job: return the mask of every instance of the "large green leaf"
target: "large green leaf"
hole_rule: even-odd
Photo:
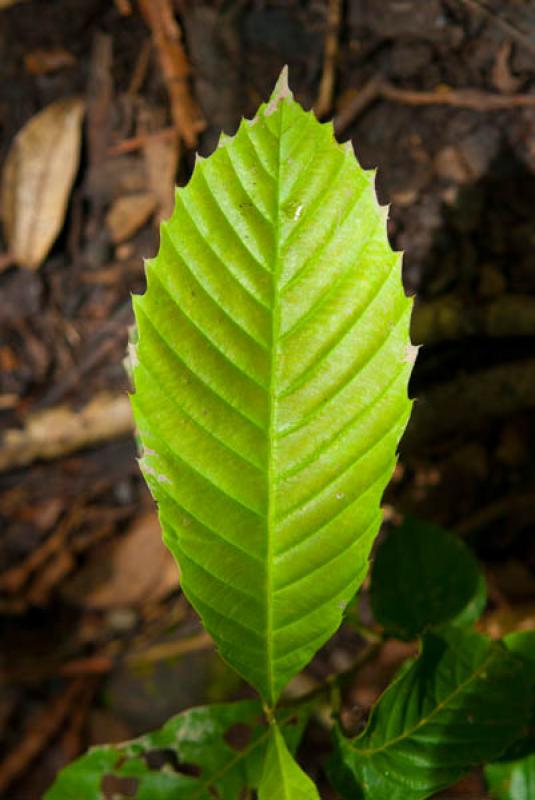
[[[389,634],[404,639],[414,638],[433,626],[449,622],[467,625],[475,621],[482,611],[486,601],[486,591],[485,582],[476,560],[464,543],[457,537],[432,524],[409,518],[398,528],[392,531],[378,549],[372,570],[371,581],[371,599],[374,616]]]
[[[257,788],[260,781],[271,733],[264,723],[261,705],[256,701],[239,702],[193,708],[172,718],[160,729],[127,743],[96,747],[64,769],[45,795],[44,800],[103,800],[102,781],[105,776],[134,778],[137,783],[134,797],[138,800],[206,800],[237,800],[245,788]],[[290,760],[299,742],[308,713],[307,707],[298,711],[278,711],[277,719],[284,736],[280,734]]]
[[[259,800],[308,800],[320,800],[318,793],[312,781],[300,768],[289,751],[285,741],[277,725],[272,725],[270,739],[264,763],[263,771],[258,793]]]
[[[330,773],[333,781],[343,794],[352,800],[363,797],[367,800],[422,800],[453,783],[474,766],[497,757],[520,735],[528,713],[526,701],[529,689],[522,663],[501,645],[473,632],[453,629],[440,635],[428,634],[424,636],[422,655],[408,668],[402,669],[399,677],[385,692],[372,711],[367,727],[361,736],[351,740],[337,733],[337,753],[332,762]]]
[[[144,449],[141,465],[158,505],[166,542],[180,563],[183,589],[216,641],[221,653],[272,705],[281,689],[338,627],[344,609],[366,574],[370,547],[380,522],[380,501],[396,460],[396,447],[411,410],[406,387],[414,356],[408,331],[411,303],[401,285],[401,257],[388,246],[385,210],[377,204],[373,174],[358,167],[351,146],[335,143],[331,125],[323,125],[293,101],[283,74],[271,99],[208,159],[198,161],[189,185],[177,192],[175,212],[162,227],[159,255],[147,264],[147,292],[134,302],[139,339],[134,352],[134,413]]]

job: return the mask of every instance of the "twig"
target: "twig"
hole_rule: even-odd
[[[172,140],[176,135],[175,129],[171,127],[167,127],[153,133],[146,133],[126,139],[107,149],[107,156],[114,157],[135,151],[143,148],[149,140],[160,140],[158,139]]]
[[[203,631],[190,637],[154,645],[146,650],[131,654],[127,660],[129,663],[142,664],[152,663],[179,657],[189,653],[208,649],[213,646],[213,641],[207,632]]]
[[[178,133],[188,148],[194,148],[197,144],[199,132],[203,130],[205,126],[200,110],[190,91],[188,83],[190,68],[182,42],[181,31],[174,17],[170,0],[139,0],[139,5],[143,16],[152,33],[170,99],[172,119]]]
[[[506,95],[470,89],[448,89],[441,91],[416,91],[398,88],[384,82],[380,87],[380,94],[383,98],[404,104],[417,106],[428,105],[445,105],[469,109],[482,112],[495,111],[514,108],[535,106],[535,94],[520,94]]]
[[[479,0],[458,0],[482,15],[487,17],[513,39],[524,47],[535,53],[535,44],[531,41],[529,37],[509,22],[501,17],[490,9]]]
[[[39,754],[58,730],[66,717],[86,692],[86,682],[80,678],[71,683],[61,695],[53,700],[52,703],[36,714],[29,723],[25,737],[6,757],[0,764],[0,793],[4,792],[7,787],[22,773]]]
[[[376,100],[380,97],[380,82],[377,78],[373,78],[364,85],[336,116],[334,120],[334,127],[337,135],[342,133]]]
[[[480,112],[488,112],[527,107],[535,107],[535,94],[501,94],[472,89],[446,89],[430,91],[421,91],[398,88],[386,82],[373,78],[359,90],[357,94],[335,118],[334,124],[336,133],[341,135],[375,100],[382,99],[412,106],[418,106],[441,105],[467,109]]]
[[[148,39],[144,44],[138,56],[127,92],[130,97],[136,97],[139,93],[144,83],[148,68],[152,47],[152,42]]]
[[[332,107],[336,69],[336,62],[339,46],[339,33],[341,21],[341,0],[329,0],[327,12],[323,70],[316,101],[314,105],[314,112],[319,119],[330,113]]]

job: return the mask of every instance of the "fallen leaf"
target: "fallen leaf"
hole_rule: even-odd
[[[118,540],[101,548],[64,591],[71,601],[80,602],[86,607],[97,610],[108,610],[113,608],[138,606],[150,601],[156,603],[178,587],[178,570],[174,560],[162,541],[161,530],[156,513],[151,512],[135,520],[126,533]]]
[[[19,131],[12,144],[5,162],[1,187],[1,200],[3,223],[9,252],[20,266],[36,270],[46,257],[63,224],[70,192],[79,164],[82,119],[84,111],[84,103],[78,99],[72,98],[56,101],[37,114]]]
[[[508,41],[501,46],[498,51],[491,72],[492,82],[497,90],[505,94],[512,94],[516,92],[522,84],[522,80],[514,76],[510,67],[510,60],[512,48],[512,42]]]
[[[130,238],[136,231],[140,229],[154,211],[157,204],[156,196],[149,192],[142,192],[136,194],[126,195],[117,199],[110,208],[106,217],[106,223],[113,242],[118,244]]]

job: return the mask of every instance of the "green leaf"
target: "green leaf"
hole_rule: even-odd
[[[535,630],[511,633],[504,638],[504,643],[509,650],[521,659],[531,694],[526,697],[526,705],[529,710],[526,729],[523,736],[516,741],[501,755],[499,763],[488,765],[485,769],[485,776],[491,790],[491,796],[501,800],[522,800],[535,797]]]
[[[385,210],[377,204],[373,173],[360,168],[349,145],[336,144],[331,125],[323,125],[293,101],[283,74],[268,104],[262,105],[253,121],[243,121],[235,137],[223,137],[219,149],[207,160],[199,159],[188,186],[177,191],[175,213],[161,228],[160,254],[147,264],[147,292],[133,299],[139,337],[134,356],[134,413],[145,452],[140,463],[158,505],[165,540],[180,563],[182,588],[216,642],[223,657],[273,705],[283,687],[338,628],[345,607],[367,573],[369,551],[380,522],[380,500],[396,461],[396,447],[411,410],[406,388],[415,352],[409,342],[410,301],[402,291],[400,254],[393,253],[387,239]]]
[[[277,725],[272,725],[271,733],[258,794],[259,800],[316,800],[320,800],[319,795],[312,781],[300,768],[289,751],[285,741],[279,730]]]
[[[375,617],[388,634],[404,639],[413,639],[431,627],[447,623],[468,626],[478,618],[486,603],[486,591],[485,582],[476,560],[464,543],[457,537],[432,524],[408,518],[402,526],[392,531],[379,548],[372,568],[371,583],[371,602]]]
[[[526,700],[528,689],[522,664],[501,645],[470,631],[452,629],[439,635],[424,635],[422,655],[392,683],[373,709],[366,729],[358,738],[351,740],[337,733],[337,753],[331,765],[330,774],[335,785],[351,800],[361,797],[371,800],[422,800],[456,781],[477,764],[496,758],[519,736],[527,717]]]
[[[535,796],[535,753],[524,758],[515,761],[498,763],[490,765],[485,768],[485,776],[490,796],[495,800],[533,800]]]
[[[243,701],[235,703],[214,705],[190,709],[170,719],[162,728],[127,743],[96,747],[64,769],[45,795],[44,800],[102,800],[102,779],[107,775],[137,779],[135,799],[140,800],[212,800],[215,796],[222,800],[236,800],[244,788],[256,788],[260,780],[271,730],[264,724],[261,704],[256,701]],[[277,719],[284,736],[283,740],[291,752],[296,750],[309,712],[306,706],[298,711],[278,711]],[[165,764],[159,768],[152,766],[154,759],[163,756]]]
[[[526,735],[506,752],[502,758],[515,760],[535,752],[535,630],[513,632],[504,638],[504,643],[508,650],[516,655],[523,662],[527,679],[530,686],[530,692],[531,700],[529,704],[530,714],[528,719]]]

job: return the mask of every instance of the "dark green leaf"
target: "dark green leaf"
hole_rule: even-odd
[[[260,780],[270,731],[264,723],[261,705],[256,701],[243,701],[237,703],[198,707],[184,712],[172,718],[160,729],[123,744],[96,747],[64,769],[46,794],[44,800],[100,800],[103,796],[101,789],[102,779],[108,775],[133,778],[137,781],[136,800],[210,800],[216,796],[222,800],[236,800],[244,787],[255,788]],[[298,712],[280,711],[277,718],[290,752],[296,750],[309,711],[305,708]],[[165,766],[150,761],[156,757],[164,760]]]
[[[526,733],[505,752],[498,763],[488,765],[485,769],[485,775],[491,796],[497,800],[533,800],[535,796],[535,630],[512,633],[504,638],[504,643],[508,649],[521,659],[524,664],[526,676],[531,690],[531,701],[527,698],[526,702],[530,709]]]
[[[371,587],[371,599],[374,615],[388,634],[404,639],[412,639],[431,627],[447,623],[466,626],[474,622],[483,610],[486,600],[485,582],[475,558],[463,542],[457,537],[432,524],[408,518],[403,525],[392,531],[378,549],[372,570]]]
[[[526,697],[529,690],[522,663],[501,645],[471,631],[453,629],[424,636],[422,654],[409,668],[402,669],[400,675],[386,691],[373,709],[366,729],[360,737],[350,740],[337,733],[337,754],[332,762],[330,773],[334,783],[351,800],[362,796],[369,800],[420,800],[453,783],[474,766],[497,757],[519,736],[527,718]]]

